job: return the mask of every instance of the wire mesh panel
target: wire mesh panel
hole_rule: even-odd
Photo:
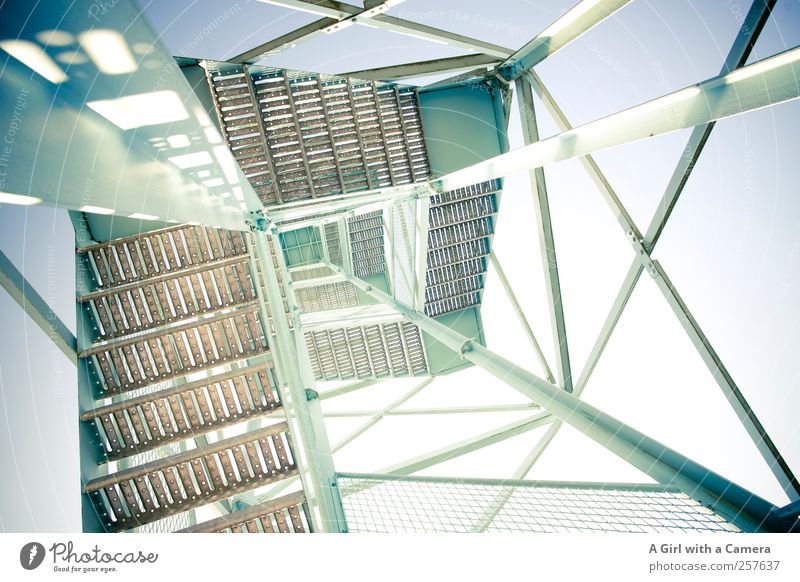
[[[740,530],[709,509],[674,488],[660,485],[645,485],[516,481],[453,480],[419,477],[398,477],[375,475],[339,474],[338,483],[349,531],[386,533],[417,532],[736,532]]]

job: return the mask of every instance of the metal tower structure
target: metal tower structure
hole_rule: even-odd
[[[384,14],[398,0],[365,1],[363,8],[335,1],[269,0],[272,4],[316,14],[319,20],[223,62],[168,55],[132,1],[99,16],[87,0],[68,11],[10,9],[1,26],[8,59],[0,90],[6,102],[25,89],[29,107],[52,111],[29,122],[42,139],[26,144],[4,182],[4,201],[49,204],[70,210],[76,231],[78,337],[55,325],[45,303],[29,297],[23,306],[77,364],[79,393],[83,520],[85,531],[345,532],[350,531],[792,531],[798,529],[798,481],[653,252],[716,121],[800,97],[800,47],[745,65],[775,0],[755,0],[717,76],[593,122],[573,127],[533,68],[628,4],[628,0],[583,0],[517,51]],[[580,397],[641,275],[652,277],[791,503],[780,508],[590,404]],[[580,369],[570,354],[545,174],[546,164],[579,158],[632,248],[632,264],[587,360]],[[401,410],[400,406],[443,375],[477,365],[526,397],[532,416],[370,474],[337,473],[334,454],[388,416],[480,412],[479,408]],[[448,43],[470,55],[336,75],[280,69],[255,64],[267,56],[356,23]],[[555,360],[549,363],[492,249],[505,176],[528,171],[550,314]],[[591,155],[596,151],[685,128],[695,128],[648,228],[638,227]],[[655,485],[524,481],[533,465],[565,422],[655,480]],[[509,480],[441,479],[411,474],[542,426],[548,428]],[[484,339],[481,310],[485,280],[496,272],[546,373],[541,377],[494,352]],[[330,444],[319,401],[398,377],[419,377],[418,384],[339,442]],[[38,33],[61,30],[91,58],[62,69]],[[506,135],[514,100],[518,103],[526,146],[511,151]],[[540,140],[534,94],[557,123],[562,133]],[[25,282],[7,261],[3,263],[3,285],[17,298]],[[463,72],[425,87],[402,85],[404,79],[449,71]],[[63,169],[59,174],[36,171],[37,155]],[[316,385],[331,380],[351,382],[326,392]],[[157,67],[138,66],[133,52],[159,63]],[[94,165],[115,170],[97,174]]]

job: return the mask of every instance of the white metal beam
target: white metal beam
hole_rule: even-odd
[[[285,50],[292,48],[303,42],[324,34],[323,30],[339,22],[336,18],[325,17],[310,23],[302,27],[253,48],[240,54],[228,59],[229,62],[236,63],[243,63],[252,64],[280,53]]]
[[[558,384],[568,392],[573,392],[573,384],[565,320],[555,244],[544,172],[542,166],[529,170],[529,176],[536,214],[536,226],[538,235],[552,330],[552,335],[555,347]],[[520,114],[524,141],[526,145],[540,142],[533,100],[530,85],[521,78],[517,82],[517,95],[519,100]]]
[[[343,195],[330,196],[300,203],[293,203],[267,208],[265,213],[268,218],[278,224],[309,219],[308,223],[291,223],[291,228],[297,228],[319,222],[319,215],[328,213],[341,212],[357,208],[362,209],[367,204],[382,204],[387,201],[394,201],[409,200],[429,195],[429,186],[425,183],[416,182],[408,184],[350,193]]]
[[[405,460],[382,469],[377,473],[396,475],[408,475],[435,465],[511,438],[552,422],[552,415],[545,413],[541,413],[536,415],[514,422],[440,448],[411,459]]]
[[[493,57],[481,54],[464,55],[388,66],[370,69],[352,71],[340,73],[341,76],[346,76],[358,79],[373,80],[397,80],[418,77],[463,69],[471,69],[478,66],[495,64],[499,61]]]
[[[419,311],[424,310],[425,301],[426,277],[428,263],[430,218],[430,197],[426,196],[419,199],[414,208],[415,233],[414,254],[415,261],[412,266],[414,270],[414,278],[412,291],[414,306]]]
[[[257,292],[263,295],[260,302],[263,306],[265,302],[270,305],[275,334],[271,337],[270,347],[275,359],[277,372],[280,378],[279,390],[295,446],[295,458],[309,503],[317,506],[319,513],[319,521],[317,525],[322,531],[331,532],[344,531],[344,518],[335,484],[334,470],[327,435],[321,420],[321,412],[313,383],[307,378],[310,365],[303,353],[298,350],[298,342],[289,327],[284,310],[281,290],[277,275],[277,269],[281,269],[284,282],[290,280],[277,235],[256,231],[253,236],[257,258],[260,264],[264,285],[256,285]],[[270,237],[279,263],[276,269],[269,246]],[[292,291],[285,289],[287,297],[291,300]],[[269,321],[264,321],[265,329],[269,331]],[[294,320],[296,330],[300,321]],[[309,389],[313,397],[309,398]]]
[[[705,335],[660,265],[650,259],[650,252],[654,247],[679,196],[713,128],[713,122],[695,128],[668,185],[659,208],[648,229],[648,234],[643,237],[597,165],[590,156],[582,157],[581,161],[634,246],[637,256],[629,271],[578,382],[579,392],[583,390],[643,270],[647,269],[651,274],[737,415],[786,493],[793,499],[800,497],[800,484]],[[724,74],[743,66],[774,5],[774,0],[756,0],[744,21],[721,71]],[[538,76],[532,72],[526,76],[562,131],[572,130],[568,121]],[[553,436],[558,429],[557,422],[553,427]]]
[[[430,408],[407,408],[399,409],[383,412],[384,416],[408,416],[431,415],[460,414],[487,413],[522,412],[531,412],[540,408],[534,403],[528,403],[526,404],[507,404],[476,406],[448,407]],[[382,412],[379,410],[353,410],[349,411],[332,411],[322,413],[326,417],[350,417],[373,416]]]
[[[551,370],[525,314],[517,299],[516,295],[510,285],[500,264],[495,252],[490,253],[490,262],[495,269],[505,292],[514,309],[520,323],[523,327],[545,373],[547,380],[554,384],[557,382]]]
[[[234,58],[232,62],[253,62],[297,45],[319,34],[333,33],[344,28],[347,22],[380,29],[465,50],[492,56],[496,60],[508,58],[513,54],[512,50],[501,46],[388,15],[381,6],[384,2],[379,2],[374,6],[365,5],[365,9],[339,2],[316,2],[284,0],[260,0],[268,3],[317,15],[323,18],[285,35],[254,48]],[[338,23],[342,23],[340,28],[333,28]]]
[[[77,363],[77,342],[75,337],[52,309],[20,272],[6,255],[0,250],[0,284],[19,305],[31,319],[48,337],[61,352],[73,363]]]
[[[792,531],[798,524],[777,517],[774,513],[777,507],[758,496],[587,403],[516,365],[479,344],[435,320],[403,306],[384,293],[355,277],[348,276],[352,283],[379,301],[392,305],[404,313],[406,318],[465,359],[481,367],[546,409],[554,416],[569,424],[651,477],[661,483],[674,485],[689,496],[705,504],[746,531]],[[383,472],[390,473],[398,468],[392,467]],[[415,470],[414,463],[410,463],[411,470]]]
[[[434,378],[432,377],[426,379],[411,390],[374,415],[367,422],[360,426],[333,446],[331,450],[335,453],[377,424],[389,413],[406,402],[422,390],[433,382]]]
[[[695,127],[680,158],[644,238],[644,246],[649,252],[654,247],[693,169],[714,126],[713,122]],[[777,0],[755,0],[744,20],[719,73],[723,75],[744,67],[760,34],[769,18]]]
[[[794,48],[727,74],[719,76],[549,138],[514,150],[449,174],[432,181],[432,186],[442,192],[501,177],[657,135],[695,126],[794,99],[800,96],[800,48]]]
[[[319,393],[319,399],[324,400],[373,386],[379,382],[379,380],[374,380],[370,379],[368,380],[363,380],[349,384],[344,386]]]
[[[591,155],[579,157],[580,162],[595,185],[603,196],[618,222],[625,231],[631,231],[641,241],[641,235],[628,212]],[[573,128],[547,88],[537,74],[532,71],[523,76],[530,86],[534,90],[553,119],[560,131],[565,132],[573,130]]]
[[[515,79],[523,73],[568,44],[629,3],[631,0],[583,0],[523,47],[516,52],[499,68],[501,76],[510,81]]]

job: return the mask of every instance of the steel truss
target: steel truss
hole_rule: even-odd
[[[279,229],[285,216],[314,223],[314,214],[356,208],[363,203],[391,204],[411,198],[427,199],[430,195],[525,169],[530,170],[555,344],[557,379],[553,374],[494,254],[490,259],[545,371],[547,380],[534,379],[544,391],[534,398],[547,412],[384,469],[385,474],[406,474],[550,422],[547,431],[513,475],[523,479],[558,431],[561,421],[557,399],[569,400],[564,418],[572,419],[575,411],[586,408],[579,398],[642,272],[651,274],[787,495],[796,501],[800,493],[798,482],[659,263],[650,256],[716,120],[797,96],[798,50],[790,51],[738,71],[743,67],[774,4],[774,0],[759,0],[752,5],[718,77],[576,129],[572,127],[532,67],[626,5],[627,1],[582,2],[520,50],[510,55],[480,48],[480,43],[462,37],[457,40],[477,52],[473,59],[457,58],[351,73],[362,78],[379,79],[400,78],[455,68],[494,64],[485,57],[504,58],[495,64],[495,76],[505,83],[516,83],[526,147],[432,181],[427,192],[418,185],[352,195],[344,199],[291,210],[275,217]],[[573,382],[543,167],[546,163],[578,157],[618,221],[637,255],[580,376]],[[596,150],[689,126],[696,126],[646,234],[640,231],[590,154]],[[618,423],[613,434],[594,438],[619,454],[625,448],[624,457],[661,482],[676,484],[689,494],[705,500],[726,512],[752,511],[750,527],[786,527],[774,522],[776,508],[761,503],[747,491],[731,495],[736,486],[727,482],[721,490],[714,485],[725,480],[685,458],[662,474],[652,468],[675,453],[656,443],[649,453],[650,441],[644,435],[629,449],[621,442],[632,429]],[[364,291],[394,307],[431,334],[436,323],[420,314],[418,301],[413,311],[353,277],[350,272],[331,266]],[[463,338],[438,330],[463,356],[488,369],[501,358]],[[532,92],[536,92],[563,133],[547,140],[539,141]],[[312,11],[340,21],[358,20],[358,9],[318,7],[295,1],[273,3]],[[348,443],[410,396],[406,394],[341,443]],[[527,372],[516,370],[524,380],[517,388],[530,395],[534,377]],[[486,73],[483,67],[442,83],[463,81]],[[591,437],[600,429],[598,416],[587,426],[576,426]],[[426,31],[440,41],[445,40],[448,34]],[[563,389],[563,393],[552,392],[553,383]],[[768,97],[761,90],[765,84],[770,88]],[[735,104],[725,98],[735,93]]]
[[[372,418],[332,448],[327,442],[319,401],[369,387],[376,382],[368,379],[317,395],[287,268],[281,252],[271,253],[269,245],[279,248],[278,231],[335,220],[343,227],[342,213],[370,204],[385,208],[404,200],[428,200],[431,195],[526,170],[531,174],[556,353],[554,375],[495,256],[490,259],[542,364],[546,378],[540,378],[421,313],[420,294],[425,265],[416,265],[414,308],[410,308],[354,276],[344,228],[340,228],[344,268],[328,263],[331,269],[370,296],[387,305],[455,351],[521,392],[545,411],[384,469],[383,475],[406,475],[544,425],[548,430],[515,471],[513,479],[523,479],[565,421],[661,483],[671,485],[709,506],[745,530],[788,531],[796,527],[800,484],[663,269],[651,256],[716,120],[800,97],[800,47],[747,66],[745,62],[776,0],[755,0],[717,77],[574,129],[532,68],[628,4],[629,0],[584,0],[518,51],[382,14],[395,2],[368,2],[365,9],[334,1],[269,0],[272,4],[317,14],[321,19],[237,56],[233,62],[252,63],[317,35],[334,32],[352,24],[363,24],[432,40],[474,52],[470,55],[348,74],[361,78],[386,80],[466,68],[472,70],[444,82],[492,77],[508,89],[515,85],[521,111],[526,146],[430,181],[331,197],[311,203],[289,203],[264,211],[261,217],[246,216],[253,227],[254,267],[264,275],[264,285],[258,285],[258,309],[265,321],[272,321],[275,365],[282,371],[281,401],[300,454],[298,476],[316,501],[317,523],[326,531],[344,531],[345,525],[331,454],[361,436],[387,415],[480,412],[476,409],[395,409],[431,382],[430,378],[382,410],[350,412]],[[790,499],[790,505],[779,508],[579,399],[640,277],[646,270],[654,279],[739,418]],[[636,253],[633,262],[579,377],[573,380],[543,167],[547,164],[577,157],[597,186]],[[695,127],[654,217],[643,235],[590,155],[595,151],[687,127]],[[231,514],[213,525],[223,530],[266,515],[276,507],[267,501],[291,483],[290,478],[255,500],[238,521]],[[535,91],[563,133],[540,141],[533,103]],[[12,291],[26,288],[23,280],[4,263],[4,286]],[[54,340],[67,355],[74,357],[74,339],[57,327]],[[27,309],[44,329],[48,311],[34,296]],[[287,316],[280,307],[287,296],[290,310]],[[506,500],[499,498],[493,510],[498,512]],[[492,520],[488,514],[479,530]]]

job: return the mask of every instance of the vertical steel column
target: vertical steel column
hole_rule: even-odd
[[[317,506],[319,513],[318,529],[325,532],[342,532],[347,530],[340,498],[336,489],[335,474],[330,447],[321,417],[321,413],[307,356],[297,345],[303,337],[296,337],[289,327],[284,312],[280,286],[268,244],[270,238],[275,246],[276,256],[285,281],[289,282],[289,274],[283,259],[282,251],[277,235],[257,230],[254,234],[256,250],[264,281],[264,293],[272,313],[272,320],[275,330],[272,347],[282,380],[281,395],[295,446],[297,459],[307,496]],[[286,288],[287,298],[291,295],[291,290]],[[295,333],[300,334],[295,320]]]
[[[539,167],[529,172],[532,190],[534,191],[538,233],[544,265],[544,272],[553,333],[557,357],[556,366],[559,384],[567,392],[573,392],[573,385],[557,260],[544,172],[543,168]],[[516,85],[525,145],[540,141],[530,86],[523,80],[518,80]]]
[[[481,367],[546,409],[553,415],[580,431],[660,483],[673,485],[689,496],[703,503],[745,531],[791,531],[799,527],[796,522],[788,521],[777,516],[775,506],[747,490],[576,397],[527,371],[486,348],[435,320],[406,307],[358,278],[345,274],[350,281],[377,300],[393,307],[426,332],[464,358]]]
[[[514,293],[497,258],[495,252],[490,253],[490,262],[495,269],[505,292],[514,309],[518,319],[523,327],[535,352],[542,366],[548,381],[555,384],[556,382],[551,370],[531,327]]]
[[[604,197],[634,247],[636,255],[575,387],[575,394],[579,395],[586,385],[642,273],[646,269],[653,278],[742,424],[784,490],[791,499],[797,499],[800,494],[800,483],[742,393],[708,339],[658,262],[651,260],[650,256],[714,126],[714,121],[694,128],[646,234],[642,236],[592,157],[588,155],[581,158],[582,163]],[[756,0],[747,15],[719,74],[726,74],[744,65],[775,4],[775,0]],[[532,71],[525,75],[550,112],[562,131],[570,131],[572,127],[538,76]],[[553,425],[552,436],[557,430],[557,423]]]
[[[324,260],[330,262],[330,258],[327,239],[325,231],[325,222],[320,222],[316,227],[318,230],[320,240],[321,248],[321,254]]]
[[[424,312],[425,302],[425,291],[427,283],[426,279],[428,250],[429,245],[428,241],[430,221],[430,196],[421,196],[417,201],[415,208],[415,254],[413,300],[413,305],[419,312]]]

